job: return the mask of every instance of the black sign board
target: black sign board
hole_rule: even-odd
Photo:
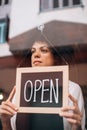
[[[35,67],[21,68],[17,68],[16,83],[17,88],[16,89],[16,104],[19,108],[19,112],[28,113],[59,113],[60,109],[62,106],[66,106],[68,103],[68,66],[53,66],[51,67]]]

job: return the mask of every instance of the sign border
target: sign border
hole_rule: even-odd
[[[49,66],[45,67],[29,67],[17,68],[16,73],[16,99],[15,97],[16,101],[15,99],[16,104],[19,108],[19,111],[17,112],[21,113],[19,112],[24,113],[43,113],[58,114],[60,111],[61,107],[55,107],[57,108],[52,107],[48,108],[50,107],[29,107],[31,108],[27,107],[20,107],[20,97],[21,83],[21,79],[22,73],[33,73],[38,72],[36,73],[41,72],[61,72],[62,70],[63,74],[63,95],[62,100],[63,98],[63,103],[62,107],[67,106],[68,104],[68,93],[69,81],[68,83],[69,79],[69,71],[68,73],[69,68],[68,65],[65,65],[61,66],[53,66],[47,67]]]

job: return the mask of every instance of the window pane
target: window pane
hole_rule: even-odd
[[[2,1],[0,0],[0,6],[2,3]]]
[[[8,4],[9,2],[9,0],[5,0],[5,4]]]
[[[1,30],[0,35],[0,41],[1,43],[5,43],[6,41],[6,23],[4,22],[0,24],[0,29],[1,27],[0,32]]]
[[[68,8],[73,7],[76,5],[80,5],[81,4],[81,0],[40,0],[40,11],[43,11],[41,12],[46,11],[52,10],[56,8],[61,8],[70,7]]]
[[[0,19],[0,43],[5,43],[7,40],[7,30],[8,32],[7,27],[8,22],[7,24],[8,20],[6,19]]]
[[[0,44],[1,42],[1,26],[0,28]]]
[[[50,0],[40,0],[40,10],[42,11],[46,9],[48,9],[49,1]]]
[[[59,7],[59,1],[58,0],[54,0],[53,3],[53,7],[55,8]]]
[[[68,0],[63,0],[63,6],[68,6],[69,4]]]
[[[80,0],[73,0],[73,5],[77,5],[80,4]]]

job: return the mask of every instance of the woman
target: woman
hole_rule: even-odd
[[[66,107],[61,108],[61,113],[60,111],[59,116],[57,115],[59,119],[63,119],[63,126],[61,130],[63,129],[66,130],[85,130],[85,118],[84,105],[82,93],[80,88],[77,84],[70,81],[69,82],[69,105]],[[34,43],[31,50],[31,65],[32,67],[43,66],[53,66],[58,64],[57,61],[58,60],[54,57],[57,52],[56,51],[56,50],[54,51],[55,53],[53,53],[53,49],[48,46],[46,42],[44,42],[38,41]],[[8,98],[4,103],[3,101],[0,109],[1,117],[2,122],[3,130],[16,130],[16,128],[15,121],[17,117],[12,115],[14,115],[16,114],[18,110],[17,106],[16,106],[11,102],[14,96],[15,92],[15,86]],[[12,117],[11,122],[10,124],[10,118]],[[53,119],[55,116],[54,114],[54,116]],[[56,126],[55,128],[57,128]],[[49,118],[48,119],[49,121]]]

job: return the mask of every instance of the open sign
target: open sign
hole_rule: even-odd
[[[19,108],[19,112],[28,113],[59,113],[61,107],[64,106],[68,105],[68,66],[54,66],[50,67],[32,67],[24,68],[17,68],[16,83],[16,104]]]

